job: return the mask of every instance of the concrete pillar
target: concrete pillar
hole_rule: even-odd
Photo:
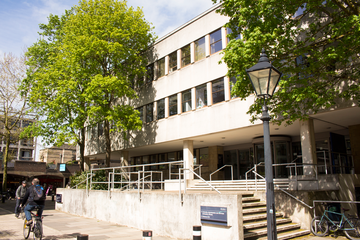
[[[221,28],[222,44],[222,49],[225,49],[227,44],[227,32],[225,27],[223,27]]]
[[[196,89],[195,87],[191,89],[191,96],[192,106],[192,110],[195,110],[196,108]]]
[[[300,135],[301,139],[302,155],[302,160],[304,164],[317,164],[316,149],[314,132],[314,128],[313,119],[307,119],[309,120],[300,121]],[[315,176],[315,166],[304,166],[304,175],[310,175]]]
[[[165,118],[168,118],[169,116],[169,97],[166,97],[165,100]]]
[[[88,157],[84,157],[84,169],[85,171],[89,171],[90,169],[90,167],[91,163],[90,165],[90,159]]]
[[[129,164],[129,152],[127,151],[121,151],[121,156],[120,158],[121,162],[121,166],[128,166]]]
[[[360,174],[360,124],[358,125],[349,126],[349,133],[351,148],[351,153],[353,157],[354,170],[354,174]]]
[[[193,141],[191,140],[184,140],[183,143],[183,152],[184,164],[184,168],[189,169],[194,169],[194,165],[193,160],[194,159],[193,152]],[[185,176],[186,178],[186,180],[193,180],[194,178],[194,174],[188,171],[187,171]]]
[[[213,104],[212,91],[212,82],[208,82],[207,85],[207,105],[210,106]]]
[[[178,93],[177,96],[177,106],[178,112],[177,110],[178,114],[180,114],[182,113],[182,93]]]
[[[191,63],[194,63],[195,61],[195,44],[193,41],[191,44],[190,42],[190,47],[191,59]]]
[[[169,71],[169,58],[168,54],[165,58],[165,75],[168,75]]]
[[[181,49],[178,49],[177,52],[177,69],[180,69],[181,67]]]
[[[210,36],[208,33],[205,37],[205,55],[206,57],[210,56]]]

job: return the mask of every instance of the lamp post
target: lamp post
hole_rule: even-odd
[[[270,140],[269,122],[271,118],[270,117],[266,103],[266,99],[272,96],[279,81],[282,75],[282,73],[273,66],[269,61],[266,54],[264,49],[263,49],[258,63],[252,67],[246,70],[247,73],[255,90],[257,97],[261,97],[264,98],[264,104],[262,108],[262,115],[261,120],[263,121],[264,141],[265,174],[266,184],[266,193],[267,215],[267,236],[269,240],[277,240],[276,219],[274,196],[273,171],[272,166],[272,160]]]

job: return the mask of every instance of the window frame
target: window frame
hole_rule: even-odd
[[[177,64],[177,51],[174,52],[170,54],[169,55],[169,65],[168,69],[169,73],[175,72],[178,69]],[[175,56],[175,59],[171,58]]]
[[[154,63],[152,63],[146,66],[146,80],[145,82],[147,83],[151,83],[154,79],[155,78]]]
[[[209,34],[210,38],[210,54],[213,54],[218,52],[222,50],[223,49],[222,44],[222,34],[221,29],[222,28],[218,29]],[[212,41],[212,36],[213,36],[219,32],[220,34],[220,39],[215,39],[213,43]],[[221,49],[216,51],[216,45],[217,47],[219,43],[221,48]],[[214,51],[213,53],[213,48],[211,47],[215,46]]]
[[[177,94],[174,95],[170,96],[169,97],[169,116],[173,116],[178,114],[178,105]],[[175,99],[176,104],[172,104],[172,99]],[[171,112],[173,111],[171,110],[176,109],[176,113]]]
[[[184,67],[190,64],[191,64],[191,48],[190,44],[187,45],[181,48],[181,67]],[[186,51],[188,47],[188,51],[185,52],[184,49],[186,48]],[[188,62],[185,62],[185,60],[187,60],[188,58]],[[186,54],[187,53],[189,54]]]
[[[160,78],[166,75],[165,66],[165,57],[162,58],[157,61],[157,71],[156,78]]]
[[[195,62],[198,61],[199,61],[205,58],[206,56],[206,46],[205,35],[204,37],[197,39],[199,40],[194,41],[195,47],[194,46],[195,50],[195,57],[194,55]],[[200,55],[200,51],[197,51],[201,49],[202,49],[202,45],[203,47],[203,51],[201,53],[204,55]],[[202,41],[204,42],[199,45],[198,43],[201,41]]]
[[[195,100],[196,102],[196,109],[204,107],[208,105],[207,96],[207,84],[201,84],[203,85],[196,86],[195,90],[196,94]],[[199,90],[204,89],[204,91],[203,95],[205,100],[201,99],[200,98]],[[199,100],[201,100],[203,101],[203,104],[200,105],[199,102]]]
[[[213,101],[212,104],[215,104],[220,103],[224,101],[225,101],[225,95],[224,82],[224,78],[219,78],[213,81],[212,82],[212,97]],[[222,90],[222,94],[223,100],[221,101],[214,102],[216,101],[214,101],[215,97],[214,99],[214,94],[220,93]],[[217,82],[221,82],[222,80],[222,88],[219,90],[213,88],[216,88],[216,86],[214,86]],[[219,98],[218,96],[217,98]],[[215,90],[217,91],[214,91]]]
[[[182,92],[182,112],[187,112],[192,110],[192,98],[191,89],[189,89],[187,90]],[[190,94],[190,99],[186,100],[185,101],[184,96],[188,95],[186,94]],[[187,105],[185,104],[189,103],[190,107],[190,108],[188,111],[186,108]]]
[[[150,122],[154,121],[154,103],[152,102],[153,103],[146,104],[145,107],[145,115],[146,115],[145,117],[146,123],[152,123]],[[147,117],[150,116],[150,118]]]
[[[156,116],[157,120],[159,120],[165,118],[165,98],[158,100],[157,103],[157,110],[156,108],[157,112],[157,118]],[[162,113],[163,111],[163,117],[159,118],[160,114],[158,113],[160,112],[159,109],[160,104],[158,103],[163,102],[163,108]]]

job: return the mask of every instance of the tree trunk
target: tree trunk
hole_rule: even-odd
[[[106,167],[110,167],[110,163],[111,149],[110,131],[110,125],[108,120],[105,120],[104,123],[104,130],[106,146]]]
[[[80,131],[80,141],[78,143],[80,150],[80,163],[81,171],[82,173],[85,169],[85,165],[84,167],[85,161],[84,153],[85,151],[85,128],[81,128]]]
[[[7,165],[9,156],[8,151],[9,153],[10,137],[10,133],[6,133],[5,137],[6,145],[3,158],[3,163],[4,165],[3,174],[2,191],[5,192],[7,191]]]

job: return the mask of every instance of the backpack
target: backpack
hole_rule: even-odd
[[[33,197],[32,197],[34,201],[42,201],[46,199],[46,197],[43,187],[41,185],[37,185],[33,187],[32,194]]]

